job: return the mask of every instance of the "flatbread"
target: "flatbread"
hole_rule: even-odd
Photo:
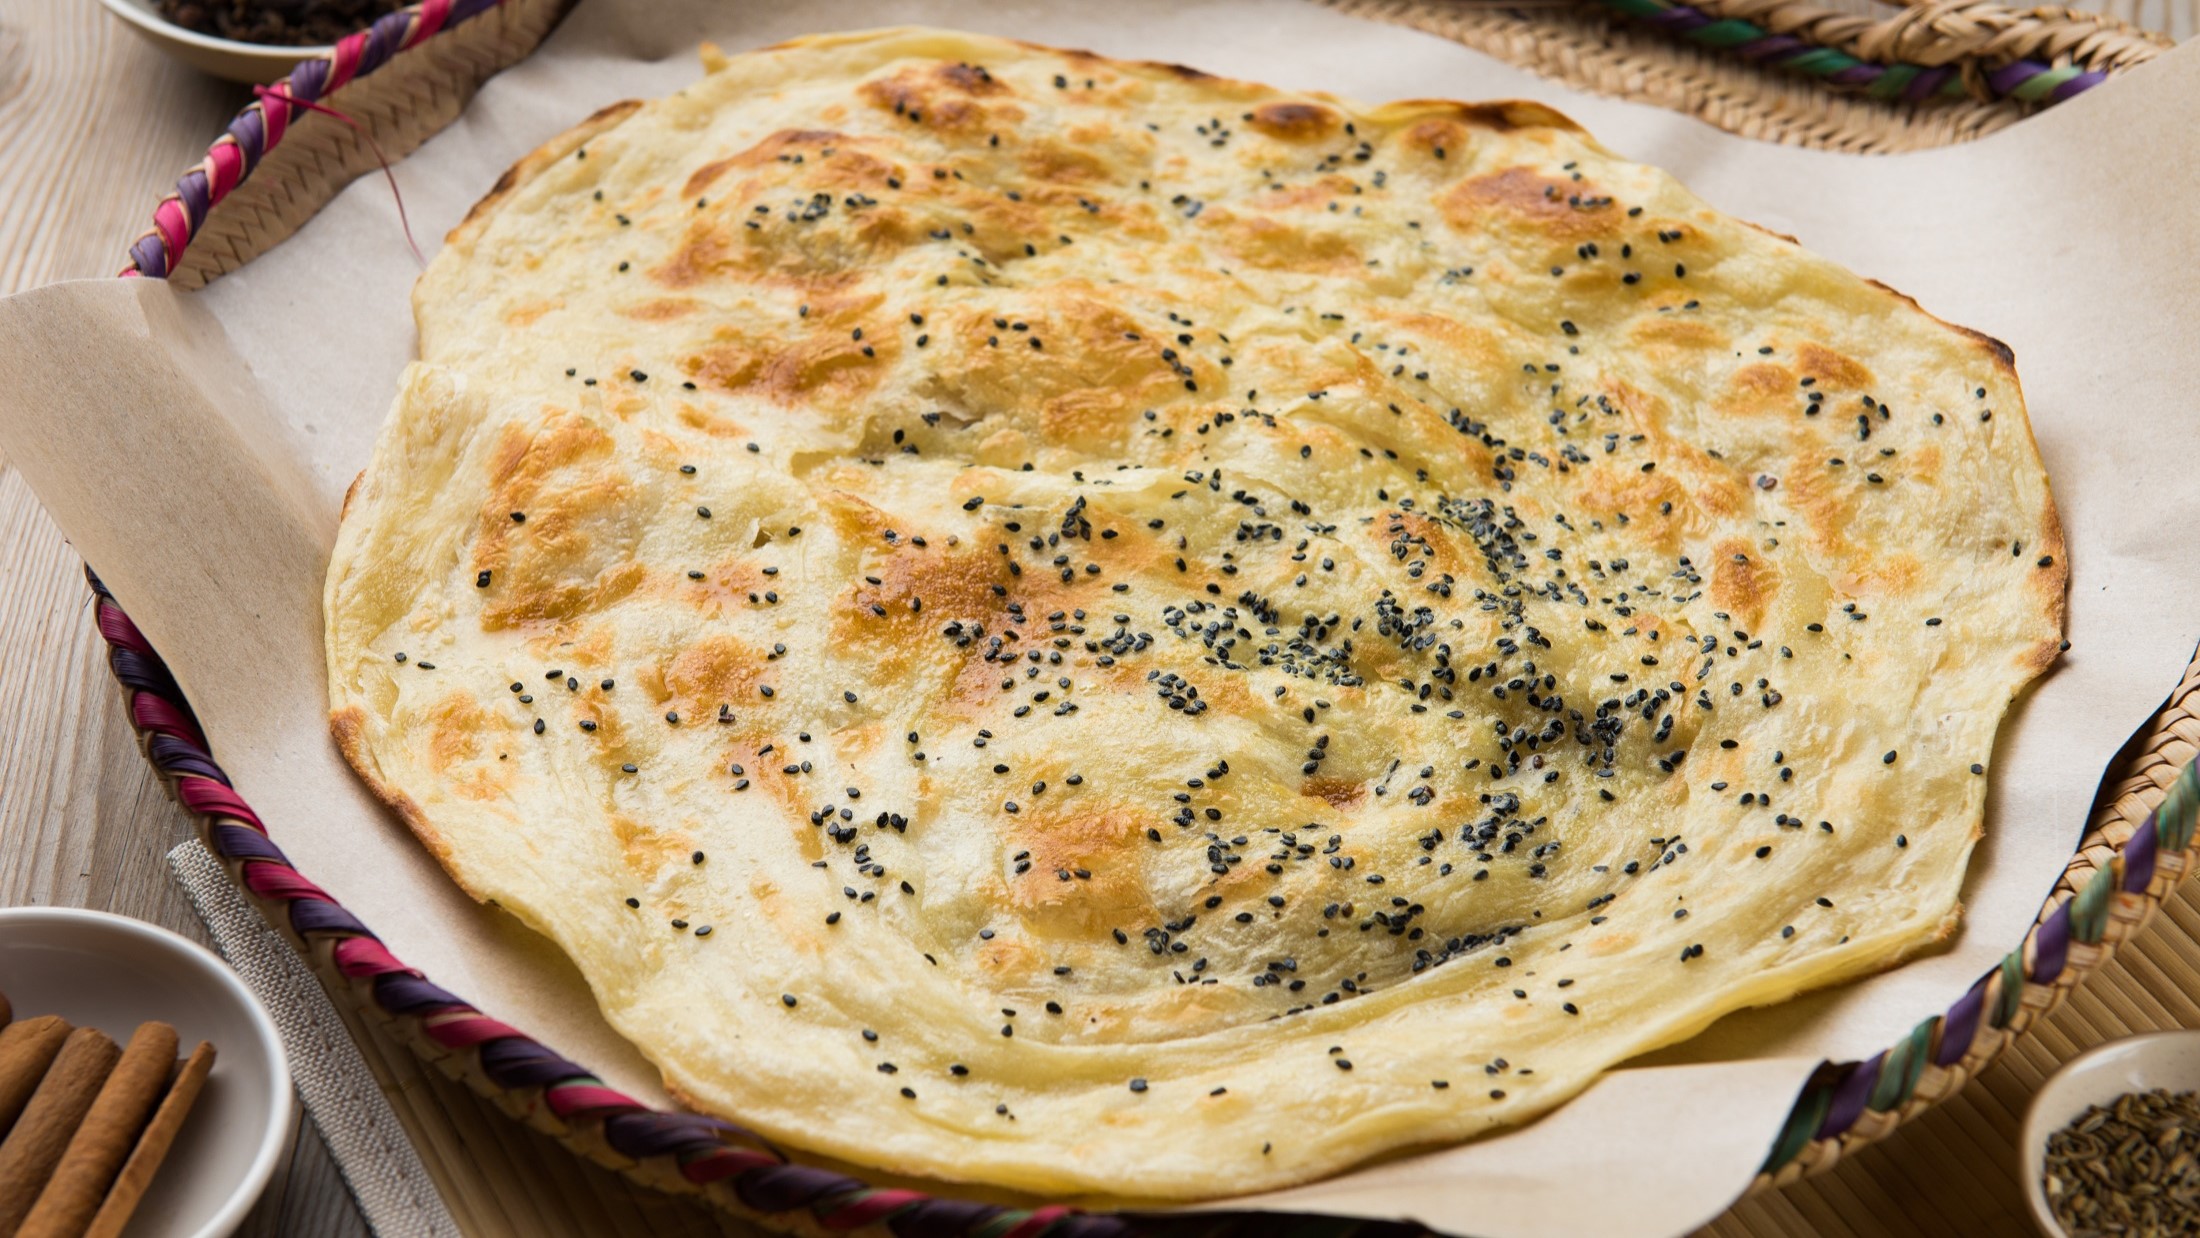
[[[465,887],[557,942],[680,1099],[790,1145],[889,1171],[1044,1192],[1181,1200],[1286,1185],[1401,1147],[1460,1140],[1546,1111],[1616,1063],[1745,1008],[1884,967],[1950,931],[2005,706],[2058,654],[2066,573],[2060,532],[2007,349],[1704,202],[1537,104],[1358,103],[963,34],[901,30],[814,38],[726,60],[670,98],[610,109],[516,166],[435,258],[416,294],[421,349],[344,521],[326,592],[333,728],[348,758]]]

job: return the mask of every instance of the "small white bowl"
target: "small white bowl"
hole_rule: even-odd
[[[247,1216],[287,1151],[294,1127],[292,1083],[277,1030],[266,1012],[223,960],[175,933],[125,917],[80,909],[28,907],[0,910],[0,986],[18,1019],[57,1013],[79,1027],[96,1027],[123,1044],[141,1021],[158,1020],[175,1025],[185,1054],[204,1039],[216,1047],[214,1069],[126,1231],[127,1238],[227,1238]]]
[[[2178,1030],[2132,1036],[2100,1045],[2064,1063],[2043,1085],[2028,1107],[2022,1127],[2021,1172],[2033,1217],[2041,1232],[2051,1238],[2067,1238],[2046,1200],[2043,1179],[2046,1141],[2092,1105],[2107,1103],[2128,1092],[2164,1089],[2173,1092],[2200,1091],[2200,1031]]]
[[[250,84],[269,84],[286,76],[300,62],[331,51],[329,46],[287,46],[249,43],[218,38],[186,29],[163,19],[150,0],[101,0],[105,7],[167,53],[200,70],[231,81]]]

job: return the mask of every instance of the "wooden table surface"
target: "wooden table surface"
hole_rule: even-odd
[[[165,851],[190,833],[185,816],[166,797],[136,748],[88,611],[82,565],[16,473],[0,457],[0,703],[0,905],[47,904],[105,908],[207,939],[164,863]],[[63,279],[113,275],[158,198],[249,96],[166,60],[89,0],[7,0],[0,4],[0,294]],[[2084,1047],[2131,1031],[2200,1025],[2200,887],[2188,884],[2146,932],[1959,1096],[1822,1176],[1738,1205],[1705,1231],[1723,1238],[1765,1235],[1988,1235],[2026,1232],[2025,1208],[2014,1167],[2014,1128],[2031,1093],[2056,1064]],[[574,1159],[370,1035],[367,1054],[469,1235],[719,1235],[751,1232],[687,1202],[644,1191]],[[368,1232],[311,1122],[302,1119],[294,1151],[243,1233],[343,1238]]]

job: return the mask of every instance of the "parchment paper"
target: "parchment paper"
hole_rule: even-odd
[[[1725,1021],[1691,1043],[1609,1076],[1567,1107],[1526,1129],[1252,1201],[1259,1206],[1402,1218],[1492,1236],[1678,1233],[1716,1214],[1750,1179],[1813,1063],[1872,1054],[1951,1001],[2021,938],[2078,839],[2101,769],[2174,684],[2200,630],[2200,573],[2190,546],[2200,522],[2200,411],[2185,382],[2200,342],[2187,289],[2200,258],[2200,131],[2167,121],[2200,110],[2200,51],[2186,49],[1989,140],[1956,149],[1874,160],[1779,148],[1735,138],[1662,111],[1576,95],[1443,41],[1298,4],[1148,0],[1056,7],[1002,0],[774,5],[697,0],[587,0],[539,53],[485,88],[464,117],[399,168],[416,230],[438,238],[514,159],[606,102],[667,94],[697,77],[695,44],[708,37],[733,50],[818,30],[918,21],[998,32],[1376,100],[1414,96],[1536,98],[1568,111],[1619,153],[1669,167],[1720,208],[1783,232],[2013,346],[2069,539],[2072,650],[2005,726],[1994,766],[1986,839],[1971,862],[1964,927],[1944,951],[1867,982]],[[205,724],[217,757],[299,867],[374,927],[396,954],[484,1010],[526,1029],[636,1097],[663,1102],[652,1070],[607,1028],[569,964],[506,916],[470,905],[400,825],[369,801],[327,740],[319,620],[320,585],[342,491],[364,461],[413,343],[407,295],[415,270],[380,178],[360,180],[290,242],[196,295],[144,280],[61,285],[0,302],[0,446],[167,659]]]

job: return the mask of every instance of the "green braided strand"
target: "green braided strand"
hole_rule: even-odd
[[[1831,1101],[1831,1089],[1816,1086],[1814,1082],[1805,1086],[1805,1093],[1791,1112],[1787,1121],[1766,1159],[1760,1172],[1771,1173],[1796,1159],[1813,1139],[1823,1122]]]
[[[2192,843],[2196,822],[2200,822],[2200,763],[2188,763],[2173,781],[2155,813],[2158,855],[2185,851]]]
[[[1910,1099],[1923,1072],[1940,1019],[1936,1016],[1922,1022],[1888,1051],[1867,1104],[1870,1109],[1881,1112],[1893,1110]]]
[[[2017,948],[2005,956],[2000,966],[2000,989],[1989,1021],[1991,1026],[2000,1029],[2006,1028],[2020,1008],[2025,981],[2023,970],[2023,946]]]
[[[2070,920],[2073,939],[2089,944],[2098,944],[2105,934],[2109,912],[2118,882],[2116,872],[2118,865],[2113,863],[2099,869],[2071,901]]]

